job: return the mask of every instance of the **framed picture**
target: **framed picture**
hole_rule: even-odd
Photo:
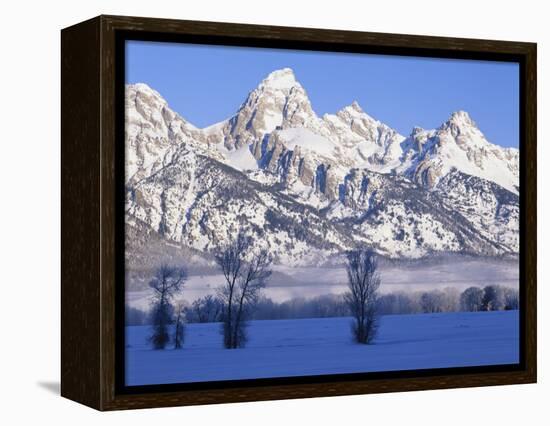
[[[536,44],[526,43],[122,17],[102,16],[62,30],[62,395],[103,410],[536,382]]]

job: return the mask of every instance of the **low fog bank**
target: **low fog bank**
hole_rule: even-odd
[[[469,312],[507,311],[519,309],[519,293],[517,289],[498,285],[488,285],[484,287],[471,286],[461,292],[455,288],[451,287],[426,291],[397,292],[382,294],[376,299],[376,312],[380,315],[402,315],[434,313]],[[251,320],[272,320],[339,317],[348,317],[352,314],[343,294],[326,294],[310,298],[297,297],[281,302],[275,301],[265,296],[261,297],[254,305],[252,310],[247,313]],[[223,302],[213,294],[209,294],[190,303],[183,301],[183,310],[186,323],[200,323],[221,322],[223,314]],[[126,325],[150,325],[152,317],[150,307],[138,307],[127,305],[126,310]]]
[[[471,286],[482,288],[489,285],[499,285],[514,289],[519,289],[519,259],[487,258],[460,256],[441,256],[419,260],[397,261],[382,259],[379,264],[381,279],[380,294],[409,293],[441,290],[450,287],[460,292]],[[341,265],[314,267],[289,267],[281,265],[274,265],[272,274],[263,293],[266,298],[278,303],[295,299],[311,299],[325,295],[340,295],[347,290],[347,280],[345,268]],[[191,304],[196,300],[210,294],[215,295],[217,288],[225,281],[219,271],[213,268],[205,268],[203,264],[198,267],[189,266],[189,276],[184,286],[183,294],[186,302]],[[126,300],[127,305],[139,309],[147,309],[151,292],[147,285],[148,281],[147,274],[140,273],[138,278],[128,270]]]

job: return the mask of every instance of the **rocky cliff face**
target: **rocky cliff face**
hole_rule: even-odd
[[[354,244],[351,237],[338,225],[326,220],[323,214],[310,207],[296,202],[271,186],[262,184],[249,179],[241,172],[208,157],[196,154],[185,145],[173,157],[173,161],[157,173],[146,178],[131,187],[127,195],[127,221],[131,227],[143,223],[155,231],[165,240],[175,242],[204,253],[210,253],[228,242],[229,238],[243,229],[258,242],[258,247],[267,247],[277,260],[287,265],[319,262]]]
[[[370,116],[355,102],[333,115],[316,116],[305,90],[297,81],[292,70],[283,69],[271,73],[249,95],[230,119],[200,130],[170,109],[160,94],[143,84],[128,86],[126,96],[126,140],[127,224],[148,227],[166,241],[204,253],[214,252],[238,229],[245,229],[270,249],[281,262],[295,264],[323,262],[333,255],[360,244],[369,244],[388,257],[419,257],[434,252],[450,251],[489,255],[517,253],[519,249],[519,151],[490,144],[466,112],[455,112],[446,123],[434,130],[415,128],[407,138]]]

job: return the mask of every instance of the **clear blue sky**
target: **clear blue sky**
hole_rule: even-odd
[[[414,126],[434,129],[447,120],[452,111],[467,110],[489,140],[499,145],[517,147],[519,143],[519,66],[513,63],[460,60],[400,57],[394,56],[316,52],[220,46],[204,46],[187,44],[131,41],[126,44],[126,83],[147,83],[168,101],[171,108],[198,127],[204,127],[230,117],[259,82],[273,70],[288,67],[293,69],[297,79],[305,89],[317,114],[333,113],[356,100],[368,114],[394,128],[406,137]]]

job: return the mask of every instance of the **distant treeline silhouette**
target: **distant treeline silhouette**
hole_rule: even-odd
[[[382,294],[377,297],[377,312],[381,315],[415,314],[424,313],[465,312],[511,310],[516,310],[519,306],[519,295],[516,289],[498,285],[489,285],[482,288],[473,286],[468,288],[462,292],[450,287],[440,290],[405,292],[405,291]],[[311,298],[294,298],[286,301],[278,302],[266,297],[260,297],[256,302],[251,312],[248,319],[255,320],[301,319],[310,318],[340,317],[352,316],[350,305],[345,299],[345,295],[334,295],[330,294]],[[221,322],[223,314],[223,303],[217,296],[208,295],[183,306],[183,314],[187,323]],[[151,312],[126,306],[126,325],[151,325],[153,320]]]

